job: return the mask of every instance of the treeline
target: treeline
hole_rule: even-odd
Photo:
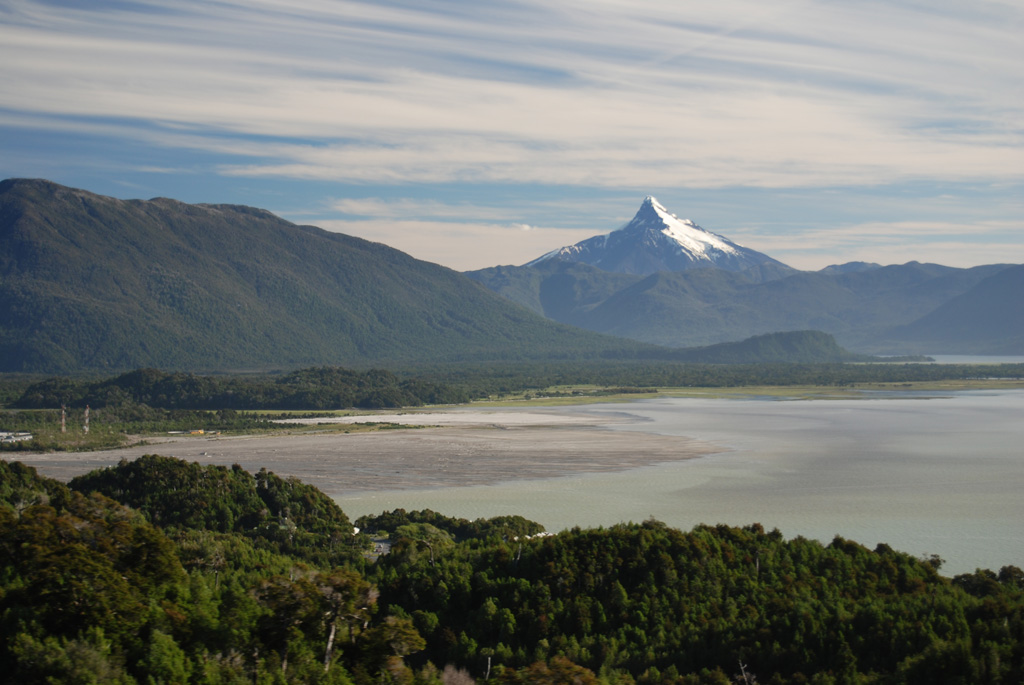
[[[279,421],[295,417],[290,414],[268,414],[224,409],[215,411],[153,408],[146,405],[124,404],[89,409],[90,427],[88,433],[84,430],[86,407],[63,410],[63,421],[66,432],[62,431],[62,410],[0,410],[0,428],[13,431],[24,431],[32,434],[32,440],[3,443],[0,447],[3,451],[67,451],[109,449],[123,446],[131,441],[131,436],[147,435],[166,432],[190,432],[200,430],[207,432],[254,432],[288,430],[295,425]]]
[[[504,539],[533,536],[544,532],[544,527],[519,515],[500,516],[489,519],[479,519],[472,521],[461,518],[449,517],[429,509],[409,512],[400,508],[390,512],[384,512],[380,515],[359,517],[355,525],[368,534],[382,534],[393,535],[403,527],[414,526],[429,532],[438,531],[438,535],[443,538],[449,538],[453,541],[463,541],[471,539],[483,539],[496,536]]]
[[[91,406],[97,408],[142,405],[155,408],[197,410],[275,410],[296,409],[319,410],[355,407],[367,409],[467,402],[471,397],[460,386],[409,378],[402,380],[390,372],[381,370],[357,371],[336,367],[321,367],[300,370],[279,376],[220,376],[141,369],[107,379],[85,380],[62,377],[50,378],[30,385],[12,405],[17,408],[30,409]]]
[[[514,515],[472,522],[431,512],[392,511],[359,519],[360,528],[391,536],[391,552],[371,563],[364,554],[369,538],[354,532],[338,506],[311,487],[269,474],[148,457],[60,484],[20,464],[0,461],[0,673],[0,682],[229,683],[524,683],[930,683],[1021,682],[1024,678],[1024,572],[1014,566],[945,578],[938,558],[921,560],[880,545],[871,550],[837,536],[829,545],[748,527],[701,526],[685,533],[655,521],[540,536],[541,526]]]
[[[981,379],[1024,379],[1024,364],[855,363],[801,364],[784,363],[764,364],[710,364],[655,362],[569,362],[559,363],[524,363],[504,366],[467,364],[422,366],[396,373],[416,373],[422,378],[439,382],[451,382],[467,389],[473,396],[494,397],[560,386],[597,386],[601,388],[622,387],[633,393],[642,388],[675,387],[810,386],[841,387],[859,384],[894,383]]]
[[[219,376],[141,369],[107,379],[94,380],[53,377],[24,386],[25,380],[6,381],[21,392],[8,406],[26,409],[73,407],[103,408],[137,406],[175,410],[323,410],[349,408],[389,408],[464,403],[474,399],[501,396],[568,385],[586,385],[632,393],[655,387],[718,387],[806,385],[841,386],[869,383],[896,383],[987,378],[1024,379],[1024,364],[927,364],[923,363],[821,364],[703,364],[664,362],[566,362],[555,363],[465,364],[422,366],[392,371],[378,370],[360,371],[336,367],[307,368],[282,375]]]

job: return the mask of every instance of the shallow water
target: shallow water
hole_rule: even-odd
[[[351,517],[402,507],[410,510],[428,508],[453,516],[473,518],[515,513],[542,523],[550,531],[654,518],[686,530],[699,523],[746,524],[759,521],[767,529],[778,527],[787,538],[799,535],[828,542],[837,534],[873,548],[880,541],[914,555],[937,554],[947,561],[942,572],[952,574],[1011,564],[1024,567],[1024,448],[1024,390],[902,394],[882,392],[870,399],[805,401],[758,399],[662,399],[565,409],[568,413],[630,415],[633,421],[595,430],[635,431],[686,436],[726,447],[728,451],[702,458],[611,473],[435,490],[366,493],[336,498]]]
[[[945,364],[1019,364],[1024,363],[1024,356],[1018,355],[929,355],[936,363]]]

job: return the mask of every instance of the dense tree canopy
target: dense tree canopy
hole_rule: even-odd
[[[390,535],[393,550],[370,564],[342,511],[315,489],[262,471],[256,474],[150,456],[76,479],[68,486],[37,475],[31,467],[0,461],[0,682],[229,683],[466,683],[487,679],[508,683],[1016,683],[1024,679],[1024,572],[1013,566],[944,578],[939,558],[918,559],[879,544],[873,551],[838,536],[828,544],[750,527],[701,526],[685,533],[655,521],[541,535],[541,526],[514,515],[470,522],[432,512],[397,510],[357,521],[377,535]]]
[[[293,478],[283,479],[264,469],[253,475],[236,466],[228,468],[147,454],[131,462],[124,460],[117,468],[100,470],[73,479],[69,487],[84,492],[99,492],[144,512],[152,522],[168,529],[188,529],[245,535],[257,546],[323,563],[341,563],[358,558],[361,539],[354,536],[352,524],[335,502],[318,490]]]
[[[50,408],[91,406],[95,408],[137,405],[165,409],[216,410],[262,409],[299,409],[316,410],[354,407],[375,408],[465,402],[470,398],[462,388],[413,378],[402,380],[389,371],[373,370],[362,372],[336,367],[306,368],[283,375],[246,376],[200,375],[188,373],[170,373],[152,369],[141,369],[103,380],[73,379],[62,377],[49,378],[27,386],[15,404],[20,408]]]
[[[144,369],[101,380],[54,377],[28,384],[23,380],[8,380],[0,385],[21,392],[12,405],[24,409],[58,409],[62,406],[102,408],[146,407],[173,410],[230,411],[264,409],[322,410],[355,407],[367,409],[435,404],[463,403],[473,399],[569,385],[586,385],[626,392],[663,387],[734,387],[748,385],[805,385],[840,386],[861,383],[891,383],[988,378],[1024,378],[1024,364],[793,364],[702,364],[660,361],[638,362],[584,362],[434,365],[392,372],[380,370],[358,371],[336,367],[309,368],[281,375],[209,376]]]
[[[471,521],[467,519],[450,517],[428,509],[408,512],[403,509],[397,509],[375,516],[363,516],[356,520],[356,525],[368,533],[382,533],[395,534],[400,528],[412,524],[428,524],[448,533],[454,540],[481,539],[496,536],[500,539],[508,539],[513,537],[535,535],[544,531],[544,527],[519,515],[509,515]]]
[[[786,542],[778,531],[765,532],[756,524],[743,529],[700,526],[688,534],[651,521],[596,530],[572,530],[553,537],[460,545],[437,556],[435,562],[393,554],[379,561],[378,577],[384,602],[390,612],[410,615],[428,642],[426,654],[481,670],[489,663],[517,673],[561,658],[608,678],[624,674],[643,682],[707,681],[745,669],[766,682],[1017,682],[1022,674],[1024,627],[1020,571],[1015,568],[950,580],[938,575],[936,560],[919,560],[881,545],[873,551],[838,537],[828,545],[800,538]]]

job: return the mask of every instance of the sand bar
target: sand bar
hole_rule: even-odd
[[[6,455],[36,468],[42,474],[65,481],[77,475],[146,454],[172,456],[205,464],[238,465],[253,473],[263,467],[283,477],[294,476],[332,496],[375,491],[455,487],[560,477],[575,474],[620,471],[653,464],[693,458],[721,451],[718,447],[687,438],[607,430],[608,424],[633,420],[627,415],[612,417],[553,411],[478,410],[457,408],[443,411],[388,413],[331,419],[335,422],[389,422],[426,427],[353,433],[337,432],[281,434],[254,436],[173,436],[151,439],[149,444],[110,451]]]

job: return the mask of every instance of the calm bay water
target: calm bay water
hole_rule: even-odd
[[[937,554],[947,561],[942,572],[952,574],[1007,565],[1024,566],[1024,390],[930,394],[882,393],[860,400],[663,399],[564,409],[569,412],[629,417],[629,421],[596,430],[632,431],[689,436],[727,449],[708,457],[612,473],[449,489],[371,493],[337,498],[351,517],[402,507],[412,510],[425,508],[469,519],[515,513],[537,521],[551,531],[643,520],[652,516],[684,531],[699,523],[743,525],[758,521],[768,529],[776,527],[787,537],[803,536],[828,542],[837,534],[873,548],[879,541],[914,555]]]
[[[1019,364],[1024,363],[1024,356],[1017,355],[930,355],[936,363],[945,364]]]

